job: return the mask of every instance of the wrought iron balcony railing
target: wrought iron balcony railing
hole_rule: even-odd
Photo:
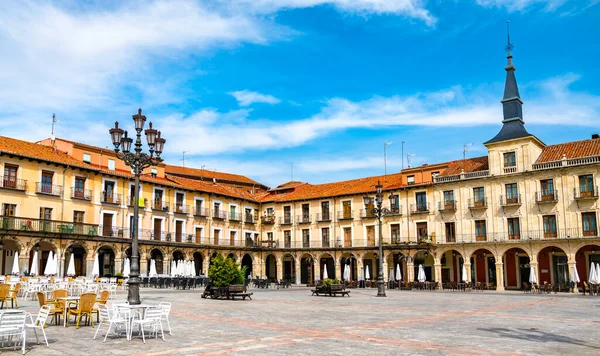
[[[4,176],[0,176],[0,188],[11,189],[15,190],[26,191],[27,189],[27,180],[19,179],[11,177]]]
[[[508,196],[504,196],[504,195],[500,197],[500,205],[503,206],[517,206],[522,204],[521,200],[521,196],[522,195],[518,194],[516,195]]]
[[[552,191],[536,192],[535,196],[535,200],[537,204],[552,203],[554,203],[558,201],[558,195],[556,190]]]
[[[189,205],[181,204],[176,204],[178,203],[174,204],[173,205],[173,212],[179,214],[188,214],[189,212]]]
[[[411,214],[420,214],[427,213],[430,211],[428,202],[424,203],[411,204]]]
[[[121,194],[115,194],[117,193],[110,194],[104,191],[103,191],[101,195],[101,201],[102,203],[113,204],[120,204],[121,202]]]
[[[154,199],[152,203],[152,209],[156,211],[162,211],[167,212],[169,211],[169,207],[167,203],[164,200],[160,199]]]
[[[279,224],[282,225],[289,225],[293,224],[292,214],[285,214],[284,216],[279,218]]]
[[[574,188],[574,195],[575,199],[580,200],[593,200],[598,199],[599,195],[597,187],[588,188],[584,188],[580,187],[578,188]]]
[[[194,212],[194,216],[199,217],[208,217],[210,214],[210,212],[208,208],[198,207],[200,206],[195,206]]]
[[[448,201],[439,201],[438,204],[438,210],[441,212],[457,211],[457,203],[455,200],[452,200]]]
[[[93,196],[93,192],[92,190],[73,187],[71,187],[71,198],[74,199],[80,199],[84,200],[91,201]]]
[[[343,211],[339,211],[337,217],[338,221],[343,220],[353,220],[354,218],[354,210],[347,210]]]
[[[310,214],[304,214],[300,215],[297,215],[297,219],[295,220],[299,223],[297,224],[310,224],[311,222],[311,218]]]
[[[481,209],[487,209],[488,205],[487,202],[487,198],[471,199],[471,197],[468,201],[468,208],[472,210]]]
[[[275,223],[276,218],[274,214],[269,214],[271,215],[263,215],[261,218],[261,224],[267,225],[271,225]]]
[[[57,196],[61,196],[63,192],[63,186],[48,184],[40,182],[36,182],[36,193],[41,194],[52,195]]]
[[[319,222],[327,222],[331,221],[332,216],[330,212],[328,211],[324,211],[326,212],[318,213],[317,214],[317,219],[315,219]]]

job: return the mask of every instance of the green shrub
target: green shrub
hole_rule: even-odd
[[[219,254],[214,258],[212,259],[212,263],[208,271],[208,276],[215,287],[226,287],[232,284],[244,284],[246,268],[240,268],[236,262],[230,258],[226,258]]]

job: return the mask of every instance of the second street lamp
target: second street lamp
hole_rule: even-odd
[[[386,297],[383,273],[383,257],[384,259],[382,243],[383,241],[382,226],[382,218],[393,213],[390,209],[382,207],[383,201],[382,185],[378,182],[376,189],[375,207],[374,207],[366,212],[369,213],[373,216],[377,217],[379,229],[379,252],[378,275],[378,290],[377,297]],[[363,198],[365,206],[369,206],[371,204],[372,198],[365,196]],[[389,198],[391,207],[395,202],[395,196],[391,194]]]
[[[141,132],[143,131],[146,118],[142,113],[142,109],[138,109],[138,114],[133,116],[136,134],[136,138],[134,152],[131,152],[132,138],[128,137],[128,133],[119,127],[117,122],[115,122],[115,127],[109,130],[117,157],[124,162],[127,166],[131,167],[135,177],[134,198],[133,206],[134,208],[133,220],[131,229],[133,233],[132,238],[131,267],[130,276],[128,280],[128,295],[127,299],[129,304],[136,305],[141,303],[139,292],[140,279],[139,276],[140,272],[138,246],[138,238],[139,228],[137,225],[139,221],[139,198],[140,194],[139,189],[140,175],[144,169],[157,165],[163,161],[160,157],[166,140],[160,137],[161,133],[152,127],[151,121],[149,127],[145,132],[150,153],[148,154],[142,152],[142,147]]]

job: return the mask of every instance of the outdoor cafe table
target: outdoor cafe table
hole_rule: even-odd
[[[63,318],[64,322],[64,327],[67,327],[68,319],[67,320],[69,306],[69,302],[74,301],[79,302],[80,298],[79,296],[72,296],[68,297],[57,298],[57,300],[64,301],[65,301],[65,305]]]
[[[156,305],[142,304],[137,304],[117,303],[113,303],[113,306],[115,306],[120,309],[126,309],[130,310],[128,323],[129,331],[129,335],[127,335],[127,339],[131,341],[132,330],[132,326],[134,317],[133,310],[141,310],[140,317],[141,319],[144,316],[146,309],[150,308],[157,307]]]

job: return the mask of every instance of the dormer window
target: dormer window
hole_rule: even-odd
[[[91,155],[87,153],[84,153],[83,156],[83,162],[87,163],[91,163]]]
[[[515,152],[508,152],[504,153],[504,167],[507,168],[512,167],[516,167],[516,157]]]
[[[407,177],[407,184],[410,185],[414,185],[415,183],[415,179],[414,175],[412,175]]]

